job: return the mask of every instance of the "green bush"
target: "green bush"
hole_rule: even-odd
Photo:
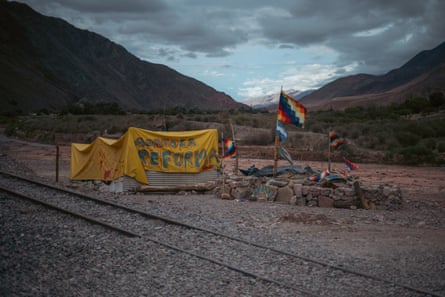
[[[441,92],[434,92],[429,95],[429,99],[431,106],[436,107],[440,107],[445,105],[445,95]]]
[[[421,97],[414,97],[416,98],[412,98],[405,101],[402,105],[404,107],[411,111],[411,113],[419,113],[429,108],[431,105],[429,100],[425,98]]]
[[[439,153],[445,153],[445,141],[442,141],[437,144],[437,149]]]
[[[431,138],[428,138],[423,140],[423,144],[426,148],[430,150],[435,150],[436,148],[436,144],[437,146],[435,139]]]
[[[436,156],[431,150],[423,146],[411,146],[403,148],[398,152],[402,155],[404,163],[411,165],[426,164],[433,164],[437,163]]]
[[[6,127],[4,132],[6,136],[10,137],[15,135],[16,133],[17,128],[16,125],[12,124]]]
[[[251,134],[243,140],[243,144],[250,145],[269,145],[273,143],[274,141],[273,137],[272,137],[270,132],[269,132],[263,131],[265,132],[260,132],[253,134]]]
[[[420,136],[417,135],[410,132],[401,132],[395,135],[399,143],[404,147],[416,145],[420,140],[421,139]]]

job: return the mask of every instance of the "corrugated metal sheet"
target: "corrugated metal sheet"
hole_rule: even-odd
[[[206,170],[199,173],[171,173],[150,171],[146,171],[146,175],[149,182],[150,186],[161,187],[175,186],[188,185],[195,185],[201,183],[205,183],[210,181],[214,181],[218,179],[218,172],[214,170]],[[135,180],[129,177],[125,176],[123,179],[123,191],[133,191],[141,184]]]

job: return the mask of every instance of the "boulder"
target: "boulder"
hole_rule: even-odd
[[[292,189],[286,186],[286,187],[279,188],[278,191],[277,196],[275,200],[276,202],[285,203],[290,203],[291,199],[294,195],[294,193]]]
[[[328,208],[332,208],[334,205],[334,200],[326,196],[319,196],[318,199],[318,205],[319,207]]]
[[[303,188],[301,184],[294,184],[293,189],[294,189],[294,193],[297,198],[299,198],[303,197],[303,195],[302,188]]]

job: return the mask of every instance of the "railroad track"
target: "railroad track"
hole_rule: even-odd
[[[6,173],[0,172],[0,190],[14,196],[29,200],[68,214],[122,234],[126,236],[136,237],[153,242],[181,253],[185,253],[198,258],[227,268],[250,277],[298,292],[303,296],[335,296],[335,289],[341,283],[341,287],[349,288],[350,292],[342,291],[339,296],[372,296],[376,288],[393,296],[440,296],[433,293],[406,285],[393,282],[375,276],[322,262],[272,247],[265,246],[240,238],[195,226],[172,219],[136,209],[97,197],[70,190]],[[323,286],[320,286],[320,281],[314,282],[313,279],[323,280]]]

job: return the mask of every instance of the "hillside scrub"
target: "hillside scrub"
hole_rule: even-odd
[[[384,156],[382,162],[405,164],[425,164],[436,165],[445,164],[445,102],[444,95],[440,93],[433,93],[428,98],[416,97],[408,100],[403,103],[386,106],[355,107],[340,111],[333,110],[309,112],[303,129],[285,123],[289,136],[284,146],[291,151],[300,152],[319,152],[323,155],[328,146],[328,132],[333,130],[346,140],[346,144],[339,148],[335,156],[347,156],[358,162],[366,160],[371,151]],[[157,131],[165,130],[174,131],[208,129],[213,128],[218,129],[220,136],[232,138],[231,122],[235,130],[238,145],[246,145],[273,146],[276,121],[276,113],[255,110],[241,111],[205,111],[176,108],[156,113],[151,112],[139,113],[124,113],[113,104],[106,106],[99,104],[97,106],[89,105],[84,110],[78,109],[73,113],[65,111],[58,114],[50,114],[44,113],[0,118],[0,124],[6,135],[47,143],[91,142],[98,136],[117,137],[126,132],[128,126]],[[90,112],[99,108],[103,114]]]

